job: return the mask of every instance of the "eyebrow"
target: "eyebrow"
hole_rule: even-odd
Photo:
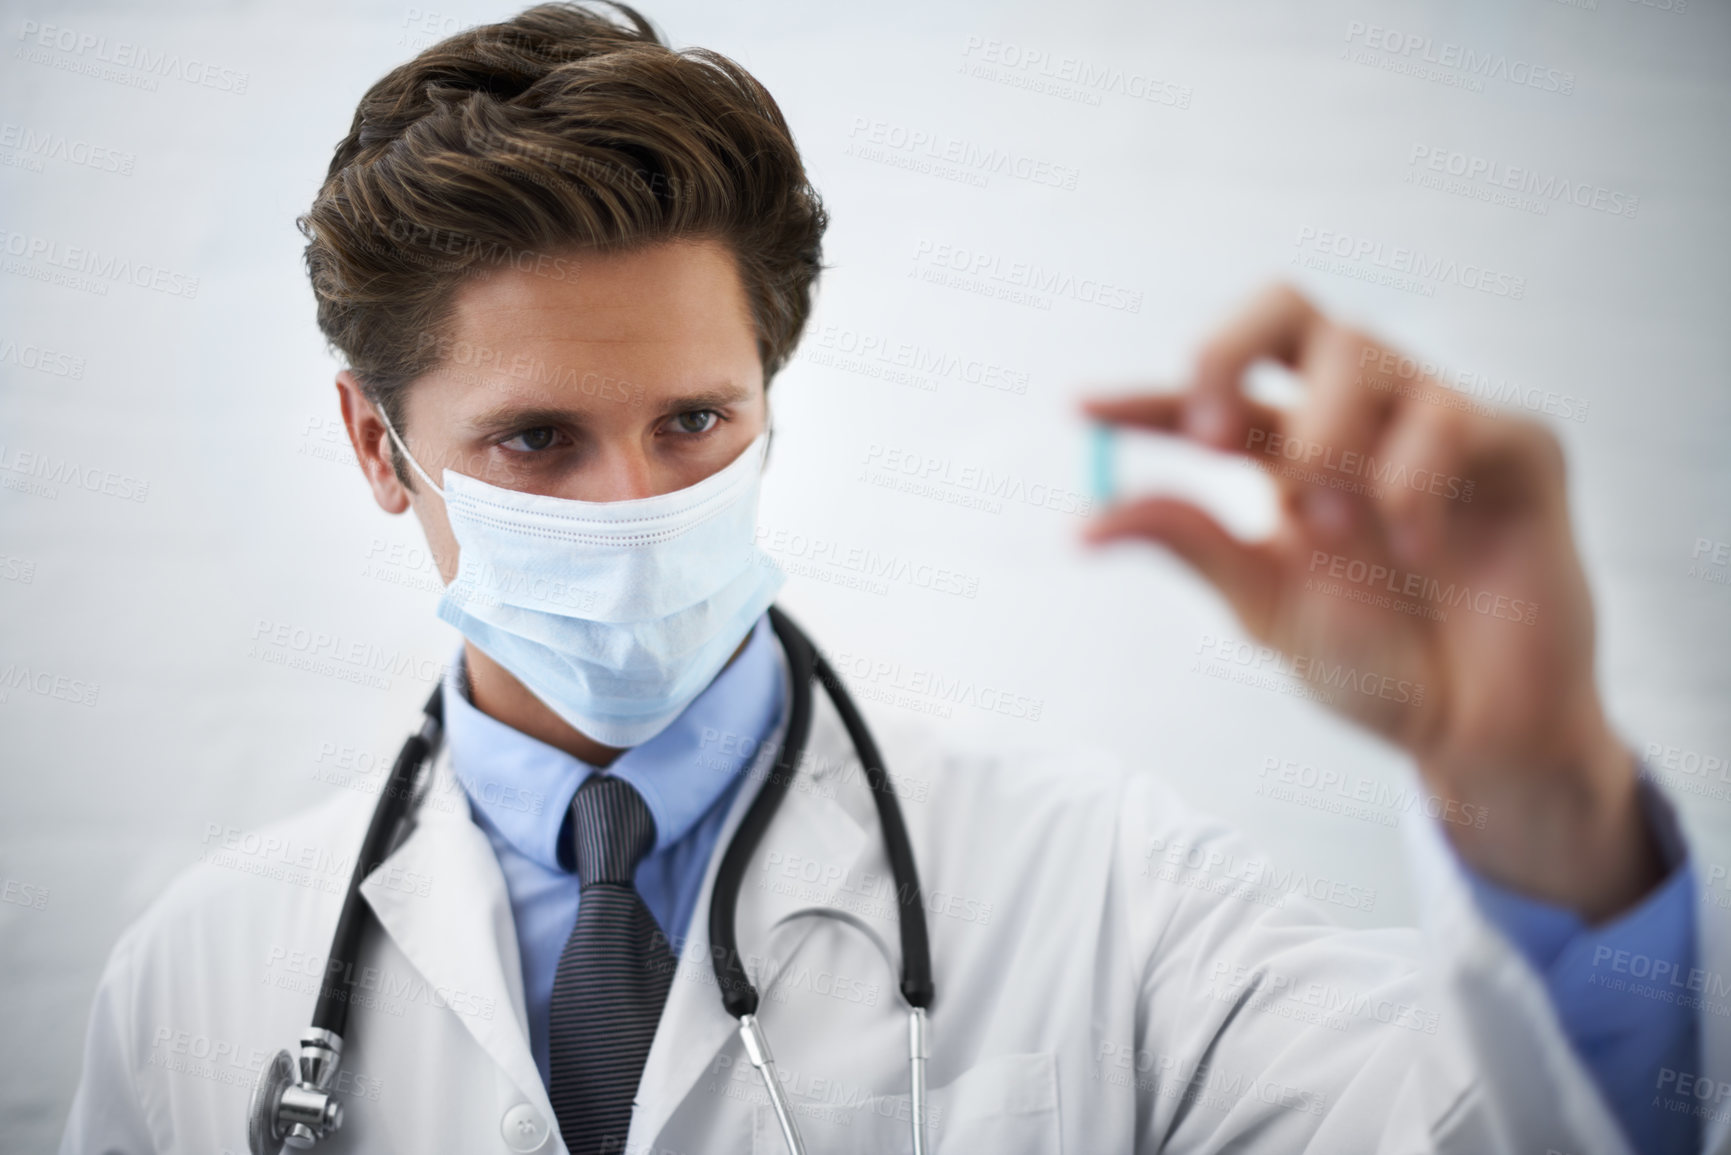
[[[477,433],[484,436],[509,430],[558,425],[582,427],[585,423],[584,413],[557,407],[520,405],[505,403],[479,413],[470,423]],[[748,399],[750,390],[740,384],[728,384],[671,397],[664,403],[660,415],[664,416],[706,408],[716,408],[739,404]]]
[[[750,391],[747,387],[731,382],[669,399],[663,408],[663,415],[710,407],[719,407],[739,404],[749,399]]]

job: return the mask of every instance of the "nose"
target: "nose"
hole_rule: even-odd
[[[659,485],[656,466],[645,445],[633,439],[603,442],[589,469],[581,471],[573,485],[580,491],[563,495],[593,502],[615,502],[655,496],[665,488]]]

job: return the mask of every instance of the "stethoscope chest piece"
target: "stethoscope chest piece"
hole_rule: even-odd
[[[256,1155],[279,1149],[286,1138],[286,1133],[278,1128],[276,1119],[278,1106],[285,1090],[295,1083],[293,1062],[286,1048],[278,1051],[255,1084],[249,1108],[248,1149]]]
[[[308,1149],[341,1127],[343,1111],[331,1088],[341,1051],[340,1041],[326,1032],[311,1030],[302,1040],[302,1062],[305,1069],[299,1072],[288,1050],[279,1050],[256,1081],[249,1107],[248,1144],[251,1155],[277,1155],[283,1148]]]

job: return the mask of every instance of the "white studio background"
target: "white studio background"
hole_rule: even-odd
[[[715,47],[745,64],[779,99],[833,217],[819,306],[799,355],[772,388],[778,431],[761,513],[766,544],[792,575],[784,601],[847,666],[872,718],[927,717],[954,742],[1107,748],[1255,833],[1276,862],[1377,892],[1371,910],[1338,910],[1342,923],[1374,926],[1414,917],[1397,829],[1258,794],[1268,759],[1410,787],[1405,760],[1292,694],[1210,676],[1197,665],[1204,639],[1240,636],[1222,603],[1172,560],[1125,546],[1091,557],[1077,542],[1089,475],[1074,400],[1084,385],[1180,381],[1199,337],[1264,281],[1289,277],[1326,307],[1457,373],[1544,398],[1570,456],[1574,519],[1598,600],[1601,678],[1621,732],[1674,764],[1677,795],[1700,830],[1731,830],[1723,764],[1731,749],[1731,484],[1726,189],[1731,186],[1731,14],[1716,0],[1379,0],[1038,4],[649,0],[643,7],[676,44]],[[6,0],[0,36],[0,762],[0,1013],[13,1043],[0,1061],[0,1147],[51,1149],[73,1092],[94,981],[116,935],[224,829],[250,830],[342,790],[378,782],[457,638],[433,617],[437,584],[413,522],[376,509],[346,447],[293,218],[308,206],[363,89],[439,36],[513,13],[510,3],[59,4]],[[1534,170],[1592,194],[1530,206],[1496,203],[1480,177],[1444,187],[1422,158],[1456,154]],[[1255,526],[1261,479],[1169,450],[1145,463]],[[1394,286],[1368,280],[1396,247],[1495,270],[1521,299],[1436,281]],[[1539,70],[1537,86],[1434,68],[1389,47],[1427,38]],[[166,270],[158,290],[119,279],[72,287],[47,281],[71,247]],[[1115,290],[1105,304],[1063,290],[995,298],[1018,262]],[[335,651],[382,656],[387,674],[335,659],[309,671],[269,637],[280,627]],[[201,63],[177,74],[100,63],[119,41]],[[995,496],[971,485],[982,470],[1008,487]],[[1037,721],[982,708],[1000,699]]]

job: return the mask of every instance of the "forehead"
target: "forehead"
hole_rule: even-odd
[[[527,360],[561,367],[602,370],[651,382],[655,378],[702,366],[735,368],[758,361],[755,328],[735,257],[724,243],[711,240],[682,240],[613,253],[522,254],[511,266],[464,285],[456,295],[450,330],[451,341],[465,343],[485,362],[505,364]]]

